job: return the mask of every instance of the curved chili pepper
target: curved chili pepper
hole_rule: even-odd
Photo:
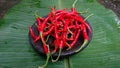
[[[29,27],[30,34],[34,40],[36,37],[36,36],[33,31],[31,27]]]
[[[84,40],[84,41],[80,48],[74,52],[79,52],[81,50],[85,47],[89,40],[89,37],[88,37],[85,25],[82,25],[82,32]]]
[[[74,40],[70,45],[72,48],[74,46],[78,39],[80,34],[80,29],[78,29],[78,31],[74,39]]]

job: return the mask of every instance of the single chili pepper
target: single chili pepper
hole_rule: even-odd
[[[74,41],[69,45],[72,47],[74,46],[78,39],[80,34],[80,30],[79,28],[75,38],[74,37]]]
[[[79,52],[81,50],[85,47],[89,40],[89,37],[88,37],[85,25],[82,25],[82,31],[84,39],[84,41],[80,48],[74,52]]]
[[[49,45],[47,45],[44,39],[44,35],[43,34],[44,28],[46,24],[46,23],[48,20],[50,16],[50,15],[45,19],[44,20],[41,25],[42,26],[38,25],[40,36],[41,39],[43,44],[43,49],[47,57],[45,64],[41,67],[38,68],[43,68],[47,66],[48,62],[50,56]]]
[[[48,17],[43,21],[41,26],[39,27],[41,28],[40,31],[41,32],[45,31],[44,30],[44,28],[50,16]]]
[[[46,44],[42,34],[44,33],[40,33],[40,36],[43,43],[43,49],[47,57],[45,64],[43,66],[39,66],[39,68],[45,68],[47,66],[50,56],[50,54],[49,45]]]
[[[35,44],[40,38],[40,36],[37,36],[34,41]]]
[[[29,27],[30,34],[34,40],[36,37],[31,27]]]
[[[91,27],[87,24],[85,22],[85,27],[89,29],[87,30],[91,31],[89,32],[92,33],[92,31]]]
[[[51,33],[54,28],[54,26],[50,26],[52,27],[47,31],[42,34],[45,36]]]
[[[49,50],[48,52],[48,47],[47,46],[49,45],[44,45],[43,43],[43,47],[45,54],[48,54]]]
[[[41,22],[39,17],[36,18],[36,19],[38,26],[41,26]]]

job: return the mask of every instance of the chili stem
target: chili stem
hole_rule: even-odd
[[[77,0],[75,0],[73,4],[72,3],[72,7],[75,7],[75,5],[77,2]]]
[[[68,27],[68,32],[70,32],[73,36],[73,33]]]
[[[49,52],[46,56],[47,56],[47,58],[45,64],[42,66],[37,67],[39,68],[45,68],[47,66],[50,56]]]
[[[88,45],[88,40],[84,40],[84,42],[79,49],[74,52],[78,52],[81,51],[86,45],[87,43]]]
[[[71,48],[71,47],[66,41],[66,45],[69,47],[65,50],[70,50]]]
[[[59,60],[62,50],[62,48],[60,48],[59,51],[57,58],[55,60],[53,59],[52,58],[52,62],[55,62]]]
[[[37,9],[34,13],[35,17],[38,18],[41,16],[37,15],[38,12]]]
[[[44,33],[40,32],[40,36],[42,41],[44,45],[47,45],[44,40],[43,35],[43,34]]]
[[[95,14],[91,14],[87,16],[84,20],[85,21],[90,17]]]
[[[49,34],[46,39],[46,43],[47,42],[50,36]]]

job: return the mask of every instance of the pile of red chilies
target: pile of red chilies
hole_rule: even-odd
[[[45,65],[43,65],[44,68],[47,64],[49,57],[53,54],[57,52],[59,52],[59,54],[56,60],[52,60],[55,61],[57,61],[60,55],[61,52],[65,47],[67,51],[68,50],[72,48],[76,43],[76,42],[78,39],[80,35],[82,35],[84,39],[84,41],[80,48],[81,49],[76,50],[77,52],[83,48],[85,46],[89,39],[87,32],[88,29],[92,34],[92,31],[89,25],[85,22],[84,18],[80,16],[78,12],[76,11],[74,7],[70,9],[72,10],[70,11],[66,11],[66,9],[60,10],[56,10],[55,8],[51,8],[51,12],[48,15],[48,16],[40,18],[41,17],[36,17],[37,24],[36,26],[39,33],[39,34],[40,35],[36,36],[31,27],[29,28],[30,32],[30,34],[32,37],[34,41],[34,43],[36,43],[41,40],[43,44],[43,46],[42,44],[44,52],[47,56],[47,60]],[[51,36],[55,38],[54,43],[53,41],[52,47],[54,48],[51,52],[50,49],[49,44],[46,43],[49,37],[50,36]]]

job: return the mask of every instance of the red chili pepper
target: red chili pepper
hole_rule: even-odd
[[[54,26],[50,26],[52,27],[47,31],[42,34],[45,36],[51,33],[54,28]]]
[[[34,40],[36,37],[31,27],[29,27],[30,34]]]
[[[63,43],[63,44],[62,48],[66,46],[63,45],[66,45],[67,38],[68,26],[68,24],[71,22],[67,19],[65,22],[63,29],[62,37]],[[69,48],[70,46],[67,45]]]
[[[41,22],[39,17],[36,18],[36,19],[38,26],[41,26]]]
[[[35,44],[40,38],[40,36],[37,36],[34,41]]]
[[[74,46],[78,39],[80,34],[80,30],[79,28],[75,38],[74,37],[74,41],[69,45],[72,47]]]
[[[54,51],[53,49],[52,53],[55,53],[59,47],[59,37],[57,31],[58,33],[56,25],[54,28],[55,34],[55,40],[54,45],[56,45]]]
[[[84,41],[80,48],[77,50],[75,51],[78,52],[84,48],[88,42],[89,41],[89,37],[88,37],[85,25],[82,25],[82,31],[84,39]]]
[[[49,53],[50,49],[49,51],[49,45],[46,44],[44,38],[42,34],[44,33],[40,33],[40,36],[43,43],[43,49],[47,57],[45,64],[41,67],[39,68],[45,68],[47,66],[50,56],[50,51]]]
[[[92,32],[92,30],[90,26],[86,23],[85,22],[86,29],[87,27],[90,32],[91,34]]]
[[[44,45],[43,43],[43,47],[45,54],[48,54],[48,49],[47,45]]]

